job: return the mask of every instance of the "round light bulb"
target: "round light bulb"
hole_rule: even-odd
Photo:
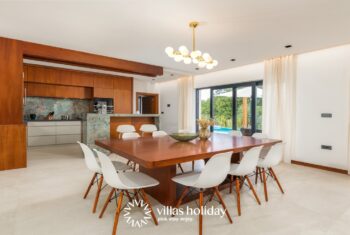
[[[191,64],[191,58],[190,57],[186,57],[185,59],[184,57],[184,63],[187,64]]]
[[[181,54],[179,55],[175,55],[174,60],[177,62],[181,62],[183,60],[183,56]]]
[[[182,55],[188,55],[189,53],[188,48],[187,50],[186,46],[181,46],[180,45],[179,50]]]
[[[213,60],[212,64],[214,65],[212,66],[217,66],[218,65],[218,61],[217,60]]]
[[[211,60],[211,58],[209,54],[208,53],[204,53],[202,56],[205,61],[210,62]]]
[[[169,56],[173,54],[174,50],[172,47],[166,47],[165,51],[168,56],[169,54]]]
[[[194,60],[197,56],[197,55],[196,51],[192,51],[190,55]]]
[[[214,66],[212,64],[208,64],[207,63],[206,68],[209,70],[213,69]]]
[[[192,61],[194,64],[198,64],[200,62],[195,58],[193,58]]]
[[[207,64],[203,61],[200,61],[198,64],[198,65],[200,68],[204,68],[206,65]]]

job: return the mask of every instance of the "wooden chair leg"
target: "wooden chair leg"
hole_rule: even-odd
[[[255,198],[259,205],[261,205],[260,199],[259,198],[250,180],[248,176],[245,176],[246,179],[252,192],[253,192]]]
[[[119,219],[119,217],[122,205],[124,191],[121,191],[119,195],[118,200],[117,208],[115,214],[113,229],[112,235],[116,235],[117,228]]]
[[[101,190],[103,181],[103,176],[102,174],[98,183],[98,188],[96,193],[95,202],[94,200],[93,211],[91,212],[95,213],[96,211],[97,206]]]
[[[232,192],[233,182],[233,175],[231,175],[230,178],[230,185],[229,194],[233,193]]]
[[[200,191],[199,196],[199,205],[200,209],[199,220],[199,235],[202,235],[203,219],[203,193],[204,192]]]
[[[239,177],[237,177],[236,180],[236,187],[237,201],[237,205],[238,215],[241,216],[241,212],[240,199],[240,184]]]
[[[262,170],[262,174],[263,178],[264,190],[265,200],[267,203],[268,199],[267,186],[266,177],[265,168],[260,169]]]
[[[138,203],[140,201],[138,195],[138,193],[136,189],[134,189],[134,196]]]
[[[255,184],[257,184],[258,176],[258,172],[259,168],[257,167],[256,166],[255,177]]]
[[[186,186],[183,190],[181,194],[179,199],[178,200],[175,206],[175,208],[179,208],[179,207],[181,204],[183,199],[186,195],[189,189],[190,188]],[[172,218],[174,215],[175,214],[172,214]]]
[[[260,182],[263,183],[262,173],[262,169],[260,168],[259,167],[259,172]]]
[[[213,199],[215,195],[215,189],[213,189],[213,193],[211,195],[209,199],[209,201],[210,203]]]
[[[181,165],[182,164],[178,164],[178,166],[180,169],[183,174],[184,172],[184,171]]]
[[[108,206],[112,196],[113,196],[113,195],[115,191],[114,187],[110,192],[106,200],[102,210],[100,213],[99,218],[102,218],[105,211],[107,207]]]
[[[97,172],[96,174],[95,172],[92,178],[86,191],[83,198],[86,199],[87,196],[91,188],[94,183],[97,176]]]
[[[148,205],[151,213],[151,215],[156,226],[157,224],[158,226],[158,222],[153,210],[151,203],[150,203],[146,194],[144,190],[142,189],[140,189],[141,194],[144,200]]]
[[[194,172],[195,168],[195,161],[192,161],[192,172]]]
[[[277,183],[279,188],[283,195],[284,193],[284,191],[275,173],[272,168],[269,168],[270,173],[274,176],[273,177]]]
[[[231,224],[233,223],[230,215],[224,202],[222,198],[218,189],[218,187],[215,187],[214,191],[219,199],[220,202],[222,206],[225,211],[226,215],[228,218],[228,219]]]
[[[127,195],[129,202],[132,202],[132,199],[128,191],[126,189],[125,191],[126,196]]]

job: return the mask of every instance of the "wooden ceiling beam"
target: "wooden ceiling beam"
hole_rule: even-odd
[[[163,75],[163,67],[136,62],[120,59],[104,56],[73,50],[56,47],[23,41],[19,41],[22,43],[23,53],[24,58],[32,59],[49,62],[53,62],[65,64],[74,65],[91,68],[100,69],[119,72],[131,74],[135,74],[152,77]]]

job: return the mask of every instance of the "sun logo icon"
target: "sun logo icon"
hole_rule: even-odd
[[[133,200],[127,204],[123,210],[123,216],[128,224],[132,226],[130,227],[136,227],[141,228],[142,226],[147,224],[150,219],[151,221],[151,211],[148,205],[142,200],[138,201],[134,199],[135,200]],[[136,208],[141,209],[143,214],[143,217],[138,219],[132,218],[131,213],[132,210]]]

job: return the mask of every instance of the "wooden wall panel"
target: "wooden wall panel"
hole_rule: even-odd
[[[112,98],[113,100],[114,96],[114,89],[98,88],[93,88],[93,97],[96,98]]]
[[[114,82],[114,109],[115,113],[125,114],[129,114],[132,113],[133,97],[133,79],[125,78],[117,78]]]
[[[15,124],[23,124],[23,95],[24,91],[23,76],[23,66],[22,61],[21,48],[17,41],[15,40],[0,38],[0,115],[0,125]]]
[[[98,75],[98,74],[94,76],[94,88],[98,88],[113,89],[113,77],[109,76],[101,75]]]
[[[4,170],[20,168],[26,167],[27,163],[26,162],[26,127],[23,123],[19,125],[0,125],[0,170]]]

